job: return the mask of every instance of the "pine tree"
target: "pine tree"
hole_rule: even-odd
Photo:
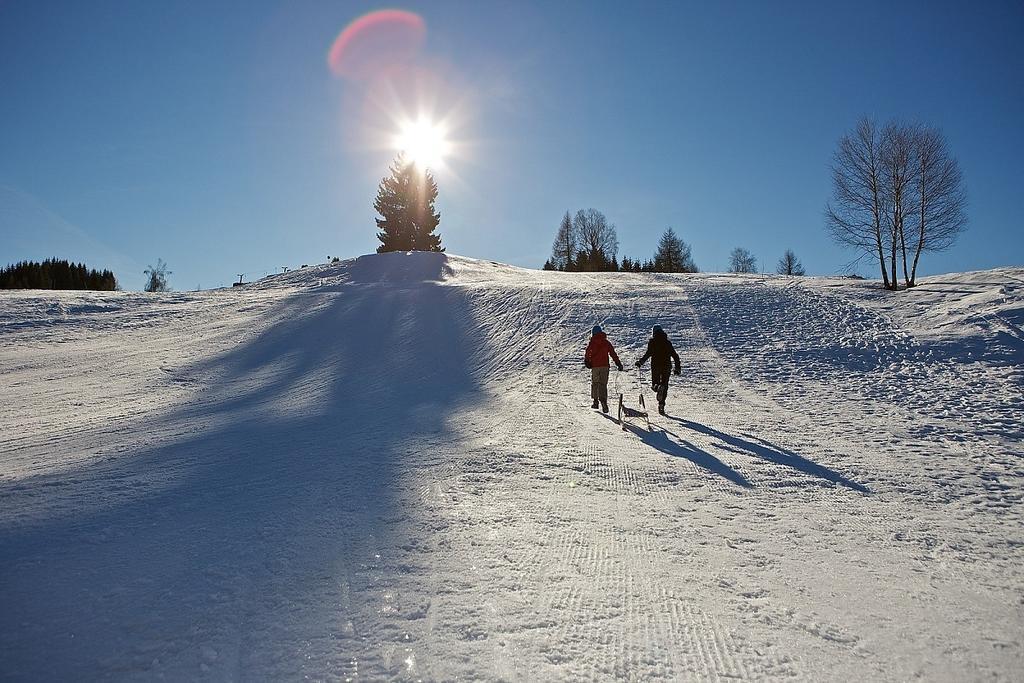
[[[113,291],[118,288],[116,278],[110,270],[98,271],[89,269],[82,263],[74,264],[66,260],[52,258],[39,262],[24,261],[0,270],[0,289],[52,289]]]
[[[567,210],[561,221],[552,249],[552,256],[550,260],[557,270],[574,270],[573,258],[577,248],[577,235],[570,214]]]
[[[400,155],[390,168],[390,176],[381,179],[374,207],[381,218],[375,219],[377,226],[381,231],[377,236],[382,243],[377,249],[378,253],[394,251],[428,251],[443,252],[440,235],[432,234],[440,221],[440,215],[435,211],[434,204],[438,191],[431,172],[407,161]]]
[[[576,271],[582,272],[594,270],[592,266],[588,252],[585,250],[580,250],[573,264],[573,269]]]
[[[675,234],[674,230],[670,227],[663,234],[659,241],[658,247],[654,257],[654,268],[656,272],[679,273],[688,273],[699,272],[693,260],[690,247]]]

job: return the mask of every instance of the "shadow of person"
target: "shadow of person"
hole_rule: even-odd
[[[724,478],[732,483],[744,488],[752,488],[751,482],[739,472],[709,453],[701,449],[692,443],[664,430],[653,430],[649,431],[626,423],[626,429],[641,439],[645,444],[670,456],[688,460],[702,469]],[[619,426],[618,419],[606,414],[600,414],[605,418]],[[670,439],[670,434],[679,440]]]
[[[776,445],[768,441],[747,435],[747,438],[731,435],[702,424],[674,416],[666,416],[670,419],[689,429],[719,440],[725,448],[741,454],[748,455],[794,469],[799,471],[863,493],[870,493],[870,489],[829,468],[814,462],[788,449]]]

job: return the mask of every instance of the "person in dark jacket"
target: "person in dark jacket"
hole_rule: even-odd
[[[681,370],[679,357],[663,329],[658,325],[654,325],[652,332],[652,336],[648,343],[646,352],[636,363],[637,367],[642,366],[646,359],[651,358],[652,382],[652,388],[656,391],[660,415],[664,415],[670,374],[671,362],[674,361],[674,374],[679,375]]]
[[[607,388],[610,369],[609,356],[621,372],[623,365],[601,327],[597,324],[592,331],[592,336],[586,349],[584,363],[586,367],[591,369],[592,384],[591,391],[593,401],[592,408],[598,408],[599,402],[603,413],[609,413]]]

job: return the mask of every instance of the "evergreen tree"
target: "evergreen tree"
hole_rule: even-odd
[[[440,221],[440,215],[435,211],[434,204],[438,192],[436,184],[430,171],[406,160],[401,154],[390,167],[390,175],[381,180],[373,207],[382,218],[374,219],[380,231],[377,236],[382,243],[377,249],[378,253],[394,251],[428,251],[443,252],[440,235],[432,234]]]
[[[624,256],[621,263],[621,271],[626,272],[633,272],[633,262],[628,256]]]
[[[23,261],[0,270],[0,289],[52,289],[112,291],[119,288],[114,274],[109,270],[100,271],[88,269],[83,263],[74,264],[68,261],[52,258],[39,262]]]
[[[558,270],[554,265],[550,259],[549,259],[544,263],[543,268],[543,270],[548,271]]]
[[[581,272],[589,271],[593,270],[591,262],[590,256],[587,250],[580,250],[577,254],[577,256],[573,264],[573,270]]]
[[[556,269],[565,271],[574,269],[573,258],[577,249],[577,235],[569,212],[567,211],[562,219],[552,247],[552,255],[550,261]]]
[[[699,272],[693,260],[690,247],[675,234],[674,230],[670,227],[663,234],[659,241],[658,247],[653,259],[655,271],[671,273],[688,273]]]

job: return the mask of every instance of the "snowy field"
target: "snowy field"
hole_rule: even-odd
[[[917,289],[892,296],[868,281],[753,276],[548,273],[436,254],[387,254],[283,274],[232,291],[165,293],[0,292],[0,680],[172,679],[253,680],[429,679],[556,680],[604,679],[1019,680],[1024,676],[1024,459],[1024,268],[929,277]],[[602,323],[627,366],[609,385],[633,401],[642,387],[632,366],[655,322],[667,328],[684,367],[652,429],[629,429],[590,409],[589,376],[582,366],[583,347],[594,323]]]

